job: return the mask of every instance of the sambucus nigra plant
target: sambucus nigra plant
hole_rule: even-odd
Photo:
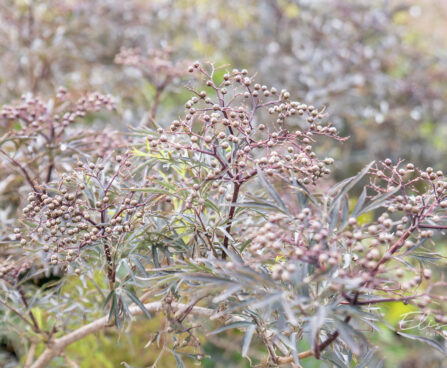
[[[446,299],[439,273],[445,266],[445,256],[437,247],[436,238],[446,227],[447,183],[441,171],[419,169],[410,163],[386,161],[369,163],[359,174],[329,187],[331,157],[320,157],[314,146],[318,139],[344,140],[327,120],[323,110],[292,99],[289,92],[258,84],[248,71],[236,69],[222,73],[212,64],[195,63],[188,68],[197,78],[188,87],[192,95],[185,105],[185,113],[166,128],[150,129],[145,126],[132,130],[126,147],[112,147],[98,156],[82,147],[69,158],[66,168],[56,177],[50,175],[64,150],[52,149],[45,165],[47,181],[26,176],[28,165],[10,156],[11,165],[22,171],[32,189],[10,241],[12,256],[1,265],[2,294],[0,302],[4,324],[15,317],[29,349],[27,364],[34,368],[46,366],[72,343],[115,323],[118,328],[138,314],[163,311],[163,328],[151,341],[163,340],[161,354],[171,352],[181,367],[183,354],[200,362],[205,356],[199,334],[212,329],[211,335],[235,328],[245,331],[241,348],[243,357],[253,358],[252,345],[265,348],[265,358],[258,366],[300,365],[300,360],[312,357],[339,366],[380,366],[381,358],[368,336],[382,327],[382,304],[400,301],[413,306],[415,312],[403,319],[395,333],[425,343],[445,354]],[[37,288],[26,281],[57,266],[62,278],[51,288]],[[7,109],[8,121],[22,120],[34,127],[27,109]],[[40,323],[32,311],[37,308],[55,317],[52,322]],[[33,129],[25,127],[23,133],[31,138],[40,132],[40,122]],[[349,199],[351,189],[364,187],[356,201]],[[43,344],[44,352],[34,360],[35,345]],[[82,281],[84,288],[66,288],[66,284]],[[47,116],[42,122],[51,125],[62,120]],[[97,292],[89,292],[85,282],[93,284]],[[311,348],[299,352],[301,340]],[[100,317],[105,305],[107,316]],[[46,151],[41,144],[35,151]]]

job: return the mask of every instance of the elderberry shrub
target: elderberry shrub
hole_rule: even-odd
[[[231,329],[242,329],[241,356],[258,359],[260,351],[264,353],[262,366],[299,365],[302,359],[320,359],[339,366],[379,366],[383,357],[372,343],[373,332],[385,328],[394,330],[399,336],[430,345],[437,354],[445,354],[446,299],[441,274],[445,268],[445,251],[439,247],[439,237],[446,228],[447,184],[442,172],[429,168],[422,171],[409,162],[385,160],[371,163],[356,175],[333,185],[329,177],[335,159],[318,155],[317,143],[321,138],[344,142],[322,109],[292,99],[288,91],[262,85],[246,70],[221,71],[212,64],[193,63],[187,70],[195,77],[187,87],[192,97],[185,103],[185,113],[165,128],[136,127],[128,136],[127,146],[92,160],[88,151],[74,158],[70,169],[59,177],[35,187],[10,238],[15,255],[1,265],[3,313],[18,319],[25,344],[35,344],[35,334],[43,336],[42,352],[31,366],[44,367],[74,342],[113,323],[130,325],[132,316],[162,311],[163,328],[149,342],[162,341],[161,354],[172,353],[181,366],[183,356],[200,362],[205,356],[202,333],[213,335]],[[55,294],[51,288],[37,290],[23,281],[58,266],[62,275]],[[397,327],[387,323],[383,313],[389,302],[402,302],[412,308]],[[37,309],[60,319],[50,324],[39,322],[33,313]],[[40,294],[29,307],[31,293]],[[105,306],[108,316],[98,319]],[[305,344],[309,350],[298,350]]]

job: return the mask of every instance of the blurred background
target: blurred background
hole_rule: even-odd
[[[30,92],[49,99],[61,85],[73,93],[96,91],[115,96],[117,112],[87,123],[89,128],[107,128],[125,132],[144,121],[153,119],[162,126],[167,126],[181,111],[190,94],[183,88],[187,82],[186,66],[195,59],[255,72],[260,83],[288,89],[293,97],[305,103],[326,108],[329,118],[349,140],[342,144],[325,143],[321,149],[336,159],[336,180],[353,174],[372,159],[402,158],[424,168],[446,169],[447,147],[447,21],[447,0],[131,0],[1,0],[0,5],[0,105],[9,104]],[[118,367],[123,360],[135,367],[151,366],[157,355],[157,347],[143,348],[159,322],[153,321],[136,325],[130,337],[123,333],[120,337],[107,333],[81,341],[69,347],[72,354],[95,359],[80,359],[82,367]],[[430,350],[402,341],[391,333],[384,332],[377,343],[384,351],[388,367],[447,367],[447,362],[434,358]],[[241,359],[238,350],[243,336],[233,332],[232,344],[218,336],[203,337],[207,350],[215,359],[204,359],[203,367],[250,367],[250,362]],[[0,167],[0,231],[9,226],[19,207],[17,189],[22,183],[21,178]],[[0,367],[15,367],[21,350],[9,336],[1,336]],[[406,310],[405,306],[394,302],[384,311],[388,323],[395,324]],[[303,367],[323,367],[322,363],[303,362]],[[168,359],[159,366],[168,367],[176,365]]]

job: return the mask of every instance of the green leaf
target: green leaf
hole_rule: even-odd
[[[113,289],[108,295],[104,303],[105,308],[108,305],[112,298],[115,292]]]
[[[151,248],[152,252],[152,256],[154,264],[156,268],[160,268],[160,266],[158,258],[158,249],[156,245],[153,245]]]
[[[127,289],[125,289],[126,292],[129,297],[141,310],[146,316],[149,319],[151,319],[151,316],[147,309],[145,308],[143,304],[135,294],[133,294],[133,292]]]
[[[115,324],[117,328],[121,328],[120,327],[119,306],[117,300],[117,296],[115,291],[112,291],[110,295],[112,300],[112,304],[110,310],[108,319],[109,323],[112,319],[112,315],[113,316],[115,320]]]

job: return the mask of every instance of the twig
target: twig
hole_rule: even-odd
[[[233,219],[236,206],[235,205],[237,202],[241,185],[240,183],[236,182],[234,182],[234,187],[232,199],[228,217],[228,223],[226,229],[227,234],[230,234]],[[229,242],[229,235],[225,235],[223,246],[226,250],[228,248]],[[222,258],[225,259],[227,254],[223,250],[222,254]]]
[[[34,359],[35,354],[36,344],[35,342],[32,342],[30,346],[29,350],[25,364],[25,368],[27,368],[31,367],[31,365]]]
[[[49,343],[44,351],[34,363],[29,368],[44,368],[50,363],[52,359],[62,354],[65,348],[71,344],[91,334],[99,331],[109,326],[109,319],[108,315],[103,317],[59,338],[54,340]],[[191,309],[190,314],[210,317],[215,311],[211,309],[195,306]],[[148,312],[157,312],[163,309],[163,303],[159,301],[146,304],[144,306]],[[137,306],[133,305],[128,308],[133,316],[140,315],[144,312]],[[188,308],[190,305],[172,302],[171,307],[177,310],[180,309]]]

